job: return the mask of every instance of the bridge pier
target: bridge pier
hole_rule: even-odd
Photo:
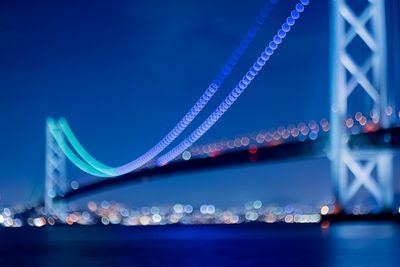
[[[391,108],[388,103],[386,68],[386,41],[385,0],[366,0],[362,12],[354,12],[349,0],[331,0],[331,9],[331,119],[330,152],[331,168],[336,196],[340,207],[346,212],[352,212],[352,200],[362,187],[375,199],[380,211],[391,211],[393,204],[393,155],[388,151],[376,149],[371,150],[353,150],[348,147],[349,132],[347,124],[354,124],[354,118],[350,118],[348,114],[353,114],[361,109],[362,113],[358,113],[356,120],[362,124],[368,121],[366,117],[370,116],[375,124],[380,128],[389,128],[391,123],[389,113]],[[350,1],[354,4],[361,1]]]
[[[60,220],[65,221],[65,214],[66,208],[65,203],[59,200],[56,202],[53,200],[57,197],[61,197],[64,196],[67,188],[66,177],[66,158],[64,154],[59,147],[56,141],[50,132],[48,126],[46,126],[46,160],[45,164],[46,169],[45,180],[45,189],[44,202],[46,210],[49,214],[56,215]],[[55,130],[61,132],[60,128]]]

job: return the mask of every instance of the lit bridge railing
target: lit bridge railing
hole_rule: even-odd
[[[77,188],[66,192],[64,196],[55,198],[55,200],[67,200],[79,197],[84,195],[103,190],[108,190],[128,183],[139,182],[162,177],[187,173],[195,171],[202,171],[231,166],[257,164],[271,162],[328,157],[329,145],[329,133],[324,133],[314,140],[310,139],[302,141],[290,141],[274,145],[257,147],[250,145],[241,149],[237,150],[226,151],[217,155],[207,157],[201,156],[194,157],[189,160],[181,159],[164,166],[147,168],[110,179],[106,179],[91,183],[86,184],[82,184]],[[369,132],[363,132],[351,135],[348,141],[350,147],[354,149],[377,148],[396,149],[400,148],[400,127],[395,127],[388,129],[381,129]]]

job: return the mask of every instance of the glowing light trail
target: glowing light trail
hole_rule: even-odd
[[[193,144],[207,132],[223,115],[241,95],[252,81],[262,69],[265,64],[270,58],[286,36],[287,33],[295,23],[296,20],[300,17],[300,13],[304,11],[304,6],[309,4],[309,0],[301,0],[296,6],[294,10],[292,10],[290,15],[282,25],[281,29],[279,29],[273,39],[259,57],[250,69],[242,79],[225,99],[211,115],[194,131],[190,134],[191,135],[167,153],[159,158],[157,161],[157,165],[161,166],[166,164],[182,153]]]
[[[264,23],[269,14],[274,4],[278,3],[278,0],[270,0],[259,13],[256,20],[240,43],[240,44],[228,60],[217,76],[199,99],[189,111],[173,129],[157,144],[141,156],[134,160],[126,164],[116,168],[103,164],[90,155],[79,142],[65,119],[60,120],[59,125],[64,132],[65,136],[79,156],[95,169],[109,177],[121,175],[133,171],[147,163],[159,154],[180,135],[201,111],[218,90],[225,80],[229,75],[255,37],[260,28]],[[76,157],[71,155],[71,153],[66,153],[66,155],[73,163],[77,162]],[[60,141],[60,146],[67,148],[68,146],[64,140],[60,138],[57,139]],[[78,162],[77,168],[78,167],[85,171],[87,170],[87,166],[83,167],[82,162]]]
[[[107,175],[97,170],[77,156],[75,154],[71,149],[66,143],[62,137],[62,133],[60,132],[58,126],[57,128],[56,123],[52,118],[48,118],[47,121],[47,126],[63,153],[67,156],[69,160],[79,168],[89,174],[100,177],[109,177],[109,175]]]

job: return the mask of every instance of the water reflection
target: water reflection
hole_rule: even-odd
[[[393,223],[360,223],[356,224],[338,224],[333,226],[326,230],[327,241],[329,245],[330,257],[329,266],[399,266],[400,238],[400,225]]]
[[[398,224],[384,223],[334,223],[324,229],[318,224],[258,224],[236,225],[188,225],[117,227],[92,226],[27,228],[11,229],[0,229],[0,266],[64,266],[68,265],[125,266],[291,266],[397,266],[400,243],[400,228]]]

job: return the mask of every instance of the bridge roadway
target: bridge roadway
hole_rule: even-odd
[[[325,157],[329,148],[329,135],[325,134],[314,140],[307,140],[303,142],[295,141],[280,144],[273,146],[268,146],[258,147],[257,153],[250,153],[248,149],[223,153],[215,157],[193,158],[187,161],[181,160],[172,162],[167,165],[160,167],[144,169],[113,178],[110,178],[87,184],[82,184],[78,189],[69,191],[62,197],[58,197],[54,200],[69,200],[99,191],[111,189],[128,183],[144,181],[150,179],[163,177],[174,174],[175,175],[189,172],[213,169],[238,165],[246,165],[280,161],[307,159]],[[388,129],[382,129],[374,132],[351,135],[348,141],[349,145],[353,150],[362,149],[369,149],[374,150],[378,148],[391,150],[400,148],[400,126]]]

